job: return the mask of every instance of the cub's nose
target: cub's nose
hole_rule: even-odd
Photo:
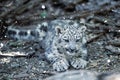
[[[68,51],[72,53],[76,51],[75,49],[65,49]]]
[[[74,49],[69,49],[70,52],[74,52],[76,50]]]

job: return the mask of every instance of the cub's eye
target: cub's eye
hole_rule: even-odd
[[[68,39],[64,39],[65,42],[69,42],[69,40]]]
[[[76,42],[80,42],[80,39],[77,39]]]
[[[65,42],[69,42],[69,40],[68,36],[63,36],[63,39]]]

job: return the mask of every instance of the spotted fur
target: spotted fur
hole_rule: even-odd
[[[35,26],[31,26],[35,29],[29,30],[21,29],[23,30],[21,30],[13,28],[12,27],[8,28],[8,36],[11,38],[19,40],[38,40],[42,42],[43,46],[44,47],[46,52],[45,53],[47,59],[53,64],[53,68],[58,71],[64,71],[68,69],[70,65],[77,69],[82,68],[84,68],[87,64],[86,57],[87,57],[86,40],[86,36],[85,32],[86,28],[85,26],[80,24],[78,21],[70,20],[54,20],[50,22],[45,22],[41,24]]]

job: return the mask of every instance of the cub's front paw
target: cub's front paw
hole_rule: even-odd
[[[53,69],[57,71],[64,71],[68,69],[69,65],[68,61],[65,59],[61,59],[56,61],[55,62],[53,65]]]
[[[77,69],[86,67],[87,65],[87,61],[84,60],[80,58],[75,58],[71,60],[71,65],[75,68]]]

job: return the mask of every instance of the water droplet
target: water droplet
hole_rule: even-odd
[[[43,73],[46,73],[48,71],[43,71]]]
[[[44,9],[47,7],[44,5],[42,5],[41,8]]]
[[[110,63],[111,61],[112,60],[108,59],[107,62]]]
[[[109,21],[105,20],[104,23],[105,21],[105,23]]]
[[[0,47],[3,47],[5,45],[2,43],[0,43]]]

